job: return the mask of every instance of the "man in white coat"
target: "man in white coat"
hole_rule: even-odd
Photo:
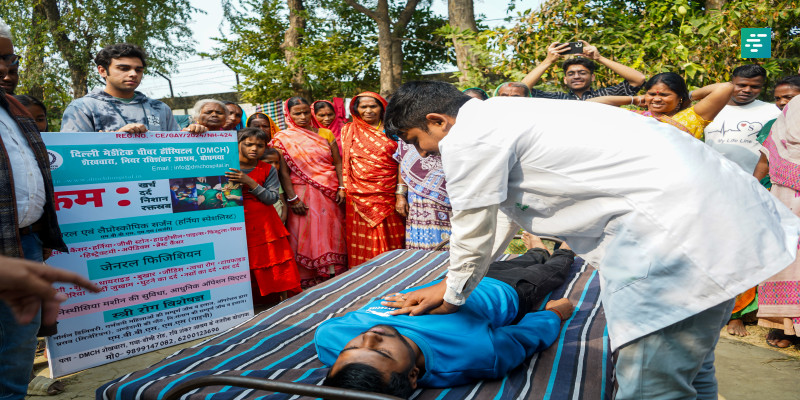
[[[509,242],[516,224],[533,233],[553,234],[563,237],[575,252],[599,269],[602,280],[602,301],[606,313],[612,349],[620,349],[617,365],[618,399],[718,398],[713,362],[719,331],[728,321],[735,296],[780,271],[795,259],[800,235],[800,220],[737,166],[703,144],[667,124],[622,109],[589,103],[569,103],[543,99],[497,98],[484,101],[470,99],[451,85],[438,82],[410,82],[397,89],[386,110],[386,132],[416,146],[422,156],[440,152],[453,208],[450,265],[446,280],[399,300],[384,303],[397,308],[395,314],[451,313],[458,309],[484,275],[491,260]],[[498,213],[506,223],[498,230]]]

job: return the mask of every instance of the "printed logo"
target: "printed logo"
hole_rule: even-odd
[[[63,157],[58,153],[52,150],[47,150],[51,172],[59,168],[63,163]]]

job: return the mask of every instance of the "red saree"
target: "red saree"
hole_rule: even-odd
[[[300,292],[300,278],[297,265],[288,239],[290,235],[284,227],[274,207],[263,203],[251,194],[249,190],[244,190],[243,198],[248,254],[255,297],[266,296],[271,293],[286,291]],[[263,162],[259,162],[257,166],[247,175],[255,180],[259,184],[263,185],[270,172],[271,166]]]
[[[402,248],[405,240],[405,230],[402,218],[395,211],[395,193],[397,182],[398,162],[392,157],[397,148],[397,143],[391,140],[381,131],[369,125],[360,118],[353,102],[350,107],[353,121],[342,128],[343,167],[344,181],[347,193],[346,224],[348,239],[349,264],[351,268],[360,264],[386,251]],[[385,110],[387,102],[379,95],[372,92],[363,92],[356,97],[371,97],[380,102]]]
[[[300,275],[303,287],[308,287],[328,279],[331,275],[345,271],[347,262],[344,225],[344,213],[341,206],[335,203],[336,192],[339,185],[328,141],[312,131],[299,127],[291,118],[284,102],[284,109],[288,128],[277,133],[269,144],[281,152],[288,167],[295,193],[308,208],[306,215],[298,215],[290,211],[288,215],[287,227],[291,234],[290,243],[295,253],[297,263],[300,267]]]

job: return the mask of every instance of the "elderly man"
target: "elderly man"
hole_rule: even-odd
[[[714,367],[714,349],[721,329],[729,319],[735,296],[785,268],[796,258],[800,219],[767,192],[752,177],[707,146],[667,124],[619,109],[583,101],[565,108],[558,100],[499,98],[476,102],[448,84],[437,82],[409,82],[397,90],[386,108],[386,132],[416,146],[422,155],[441,153],[453,211],[449,273],[445,281],[409,294],[395,314],[453,313],[463,305],[482,277],[494,253],[508,243],[515,232],[495,230],[499,212],[528,231],[547,232],[563,237],[578,254],[597,267],[604,283],[601,298],[606,314],[612,350],[620,349],[615,372],[620,386],[616,399],[718,398]]]

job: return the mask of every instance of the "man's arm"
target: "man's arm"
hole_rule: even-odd
[[[602,56],[600,54],[597,47],[591,45],[587,42],[582,40],[580,41],[584,44],[583,53],[585,56],[602,64],[610,69],[627,81],[634,87],[640,87],[645,83],[646,79],[644,74],[630,67],[626,66]]]
[[[760,181],[769,173],[769,164],[767,156],[763,153],[761,153],[760,158],[754,170],[753,174],[756,179]]]
[[[393,315],[406,314],[413,316],[429,313],[434,314],[445,314],[457,311],[485,275],[491,259],[491,252],[495,233],[498,205],[489,206],[468,210],[454,210],[451,220],[450,265],[446,279],[434,285],[409,293],[402,307],[392,312]],[[386,303],[387,306],[399,307],[394,303]]]
[[[532,89],[539,81],[541,77],[558,59],[562,57],[562,53],[568,50],[570,44],[566,43],[559,44],[558,42],[552,42],[547,49],[547,55],[545,59],[523,78],[521,82],[525,84]]]

